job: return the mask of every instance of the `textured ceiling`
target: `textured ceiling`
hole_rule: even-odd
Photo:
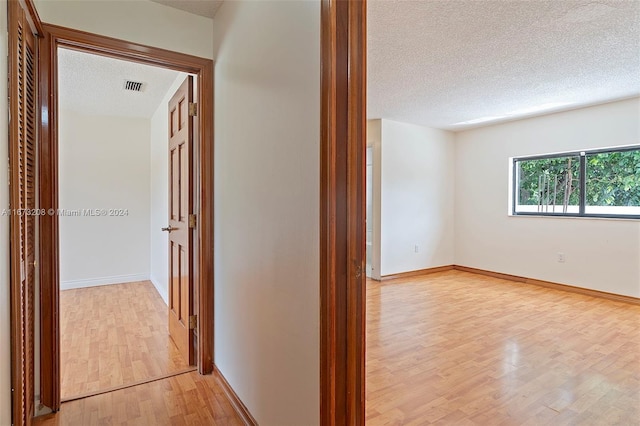
[[[168,6],[194,14],[209,18],[213,18],[217,10],[224,0],[151,0],[151,1]]]
[[[92,115],[100,115],[150,118],[156,110],[172,84],[181,73],[166,69],[89,54],[67,49],[59,49],[58,57],[59,75],[59,106],[64,109],[68,109]],[[142,92],[132,92],[123,90],[125,80],[131,80],[144,83]]]
[[[438,128],[456,130],[636,96],[640,93],[640,2],[634,0],[602,1],[574,0],[514,0],[378,1],[368,2],[368,117],[393,119]]]

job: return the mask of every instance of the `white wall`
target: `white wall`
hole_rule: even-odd
[[[10,268],[9,261],[9,216],[0,215],[0,426],[11,425],[11,376],[10,353],[10,293],[9,272]],[[0,105],[0,152],[3,159],[0,163],[0,211],[9,208],[9,201],[7,161],[4,161],[6,153],[8,153],[8,103],[4,100]],[[7,70],[7,4],[6,0],[0,0],[0,69]],[[3,78],[0,78],[0,99],[7,100],[7,79],[3,71]]]
[[[150,279],[165,302],[168,304],[168,234],[160,229],[168,225],[169,207],[168,186],[169,182],[168,135],[169,124],[168,117],[168,102],[185,79],[188,74],[180,73],[169,89],[150,120],[150,135],[151,139],[150,154],[150,273]]]
[[[319,232],[320,6],[320,1],[294,2],[269,2],[239,1],[223,3],[214,20],[216,50],[215,95],[215,363],[259,423],[264,426],[319,424]]]
[[[381,124],[381,234],[380,244],[381,262],[381,276],[453,264],[454,258],[454,134],[446,131],[382,119]]]
[[[54,24],[143,44],[211,59],[213,50],[213,24],[212,20],[162,5],[146,0],[34,0],[42,22]]]
[[[640,220],[627,220],[586,219],[508,216],[509,179],[509,157],[631,144],[640,142],[640,98],[629,100],[460,132],[456,139],[456,264],[636,297],[640,297]],[[565,253],[566,263],[557,263],[557,252]]]
[[[61,289],[145,280],[149,279],[150,209],[150,131],[148,119],[98,116],[89,116],[68,110],[61,110],[59,116],[59,209],[77,210],[90,209],[127,209],[127,216],[60,216],[60,273]]]
[[[372,217],[366,219],[371,221],[371,247],[366,249],[371,250],[371,266],[370,277],[376,280],[381,280],[381,270],[380,266],[381,252],[380,238],[381,230],[381,134],[381,119],[367,120],[367,147],[371,147],[373,156],[372,162],[373,172],[372,204]]]

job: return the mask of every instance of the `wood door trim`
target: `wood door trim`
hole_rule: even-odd
[[[366,148],[366,0],[349,1],[323,0],[321,6],[321,167],[320,233],[321,358],[321,425],[363,425],[365,421],[365,357],[365,202]]]
[[[43,27],[42,52],[42,62],[40,81],[43,92],[40,101],[47,114],[41,122],[40,157],[41,193],[40,206],[46,210],[58,208],[57,59],[57,47],[63,47],[101,55],[180,71],[197,75],[198,122],[194,149],[195,175],[194,196],[197,221],[194,250],[195,267],[194,282],[198,289],[198,371],[202,374],[211,374],[213,370],[214,336],[213,316],[214,302],[213,247],[213,169],[214,165],[213,126],[213,60],[207,59],[45,23]],[[43,361],[41,371],[42,380],[41,393],[42,402],[54,411],[60,409],[59,308],[59,237],[57,216],[46,216],[42,225],[40,275],[42,298],[41,317],[42,337],[41,354]]]
[[[59,323],[59,262],[58,242],[59,234],[57,217],[48,214],[40,217],[39,249],[40,297],[40,343],[41,384],[40,394],[41,403],[55,411],[60,408],[60,369],[59,356],[60,346]],[[58,209],[58,157],[57,142],[52,144],[52,135],[57,134],[57,121],[41,120],[39,147],[39,202],[41,207]],[[49,111],[48,119],[52,116],[51,111],[58,106],[48,94],[57,91],[57,79],[52,77],[48,70],[56,64],[57,59],[50,47],[52,43],[50,34],[44,30],[40,45],[40,101],[41,111]],[[46,161],[46,159],[56,159],[56,161]]]
[[[134,62],[190,73],[197,74],[208,65],[213,66],[213,60],[155,47],[148,46],[132,42],[52,24],[42,23],[43,30],[50,33],[58,45],[63,47]]]
[[[33,30],[37,35],[41,35],[43,32],[42,23],[40,19],[39,15],[33,2],[33,0],[17,0],[21,7],[27,12],[26,17],[29,23]],[[12,1],[17,1],[15,0],[9,0]]]

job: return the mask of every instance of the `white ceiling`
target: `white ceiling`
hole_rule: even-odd
[[[537,0],[533,1],[511,0],[368,1],[368,118],[385,118],[439,128],[456,130],[631,97],[640,94],[640,2],[633,0]]]
[[[194,14],[209,18],[213,18],[217,10],[224,0],[151,0],[151,1],[185,11]]]
[[[67,49],[59,49],[58,57],[59,77],[59,107],[91,115],[100,115],[150,118],[156,110],[172,84],[183,73],[156,67],[114,59]],[[145,83],[141,92],[124,91],[123,86],[126,79]]]

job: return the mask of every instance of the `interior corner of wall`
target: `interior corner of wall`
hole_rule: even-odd
[[[168,305],[168,294],[167,289],[163,287],[160,283],[160,279],[159,281],[154,275],[150,275],[149,279],[160,295],[164,302]]]

